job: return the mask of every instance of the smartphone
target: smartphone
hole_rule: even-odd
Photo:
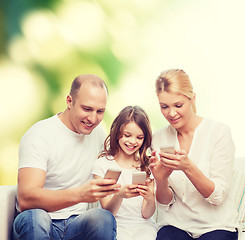
[[[121,170],[109,169],[108,169],[104,177],[104,178],[109,179],[113,179],[117,181],[118,181],[119,178],[121,174]]]
[[[168,153],[175,154],[175,148],[172,146],[162,146],[161,148],[160,146],[160,150],[163,154],[163,152]]]
[[[146,181],[146,172],[134,172],[132,175],[132,184],[140,184],[145,185]]]

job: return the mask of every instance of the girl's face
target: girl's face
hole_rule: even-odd
[[[191,100],[185,96],[181,94],[170,93],[164,91],[157,94],[162,114],[166,119],[174,128],[179,129],[185,126],[185,125],[188,121],[189,120],[191,115],[194,114],[193,109],[192,111],[192,106],[194,103],[194,96]]]
[[[144,134],[141,128],[134,122],[129,122],[131,123],[126,124],[122,132],[122,136],[119,140],[119,145],[121,149],[125,154],[130,155],[134,154],[142,145],[144,140]]]

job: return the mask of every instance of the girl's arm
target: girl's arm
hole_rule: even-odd
[[[155,205],[154,185],[154,181],[152,179],[152,181],[145,186],[146,185],[138,185],[139,192],[140,194],[143,198],[142,208],[141,209],[142,217],[146,219],[150,218],[154,213],[156,208]]]
[[[116,194],[107,196],[107,197],[100,199],[100,203],[103,209],[105,209],[109,211],[115,216],[117,213],[122,203],[124,197],[125,198],[129,198],[137,196],[139,196],[139,194],[136,187],[138,186],[134,185],[124,185],[126,186],[122,186],[120,189]],[[94,178],[96,179],[100,179],[102,178],[94,174]]]

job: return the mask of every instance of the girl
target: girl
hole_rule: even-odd
[[[154,183],[152,179],[150,179],[149,159],[146,153],[147,149],[150,147],[152,137],[149,119],[143,109],[137,106],[128,106],[121,111],[112,124],[109,136],[105,139],[104,150],[97,161],[93,170],[94,178],[103,178],[108,168],[118,169],[122,171],[120,176],[118,182],[122,186],[117,194],[101,199],[100,201],[102,208],[110,210],[117,220],[117,240],[133,240],[142,239],[152,240],[156,238],[156,225],[152,217],[155,211]],[[147,178],[145,185],[137,184],[132,184],[132,173],[142,171],[146,172]]]
[[[156,132],[153,137],[152,146],[154,150],[151,160],[151,169],[156,181],[156,198],[159,204],[158,205],[159,220],[162,226],[158,233],[157,240],[190,240],[194,239],[207,240],[217,239],[228,240],[237,239],[237,231],[236,212],[232,200],[229,195],[229,184],[232,176],[232,172],[234,157],[234,144],[232,140],[230,129],[226,125],[201,117],[196,114],[195,101],[195,95],[190,81],[188,76],[183,70],[175,69],[170,69],[162,73],[156,81],[156,91],[162,113],[165,118],[170,124],[166,127]],[[175,149],[175,153],[160,152],[160,147],[167,144],[173,145]],[[160,160],[156,156],[156,151],[160,154]]]

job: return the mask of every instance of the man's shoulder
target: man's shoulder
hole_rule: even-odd
[[[55,114],[54,116],[41,120],[37,122],[28,129],[25,133],[22,138],[25,138],[31,135],[39,135],[41,136],[47,134],[51,134],[51,130],[54,128],[57,123],[57,117]]]
[[[86,135],[90,138],[96,138],[104,140],[106,136],[106,134],[104,128],[100,125],[98,125],[92,132],[90,135]]]

